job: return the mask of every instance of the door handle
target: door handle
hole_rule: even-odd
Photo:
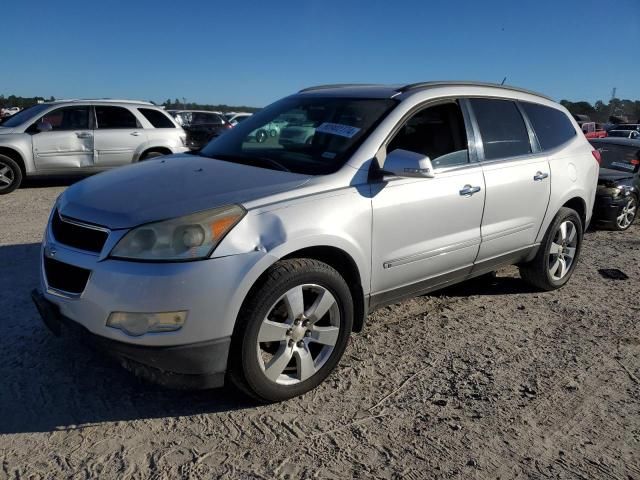
[[[77,132],[76,134],[77,138],[84,139],[93,137],[92,136],[92,134],[87,132]]]
[[[472,186],[468,184],[463,187],[464,188],[458,192],[462,196],[469,197],[476,193],[478,193],[481,189],[481,187],[477,186]]]
[[[139,136],[140,134],[140,132],[136,131],[132,132],[131,131],[130,135],[135,136]]]
[[[544,173],[540,171],[539,171],[533,176],[534,181],[541,181],[547,178],[549,175],[548,173]]]

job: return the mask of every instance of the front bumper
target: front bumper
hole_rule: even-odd
[[[615,199],[609,196],[596,196],[594,207],[593,217],[594,223],[610,225],[615,223],[617,218],[628,201],[628,197],[622,196]]]
[[[223,385],[230,342],[230,337],[195,344],[175,346],[150,346],[138,345],[112,340],[92,333],[80,324],[62,315],[55,304],[47,300],[39,290],[32,290],[32,299],[44,322],[51,332],[59,337],[63,332],[70,333],[81,340],[83,344],[87,343],[117,359],[122,366],[137,375],[148,380],[171,388],[192,389],[215,388]]]

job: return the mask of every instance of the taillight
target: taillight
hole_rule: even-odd
[[[640,165],[640,159],[632,159],[630,162],[631,164],[635,166]]]
[[[598,150],[592,150],[592,154],[596,161],[600,164],[602,163],[601,152]]]

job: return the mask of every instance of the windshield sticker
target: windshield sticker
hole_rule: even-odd
[[[332,152],[323,152],[321,156],[324,158],[330,159],[334,159],[336,157],[336,153]]]
[[[632,170],[632,172],[635,168],[635,166],[630,164],[618,162],[612,162],[611,165],[616,167],[623,168],[627,170]]]
[[[359,132],[360,128],[355,127],[348,125],[333,123],[325,122],[316,128],[316,132],[330,134],[344,137],[351,138]]]

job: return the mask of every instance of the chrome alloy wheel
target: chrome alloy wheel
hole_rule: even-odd
[[[549,274],[554,281],[558,281],[564,278],[570,270],[575,258],[578,240],[577,229],[576,225],[572,221],[568,220],[561,223],[555,234],[550,247],[549,256]]]
[[[637,204],[635,198],[632,196],[630,196],[628,201],[621,211],[620,214],[616,219],[617,226],[621,229],[627,229],[631,225],[635,218],[637,210]]]
[[[7,165],[0,161],[0,190],[10,187],[13,183],[15,179],[14,173],[12,169]]]
[[[313,284],[303,284],[290,289],[272,305],[259,330],[257,343],[258,357],[261,369],[269,380],[282,385],[292,385],[309,379],[326,363],[334,349],[340,333],[341,322],[339,305],[333,295],[324,287]]]

